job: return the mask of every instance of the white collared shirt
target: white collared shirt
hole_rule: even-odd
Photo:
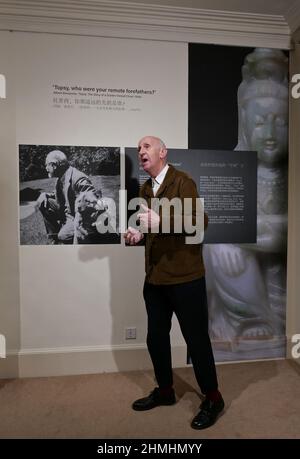
[[[153,178],[152,179],[152,185],[153,195],[155,196],[167,173],[169,166],[167,163],[166,165],[158,175],[157,177]]]

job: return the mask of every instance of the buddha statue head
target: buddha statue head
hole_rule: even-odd
[[[279,163],[287,156],[288,132],[288,79],[287,75],[288,67],[288,60],[282,51],[274,49],[258,48],[253,52],[246,56],[242,71],[243,79],[238,89],[239,134],[238,143],[236,150],[252,150],[257,151],[259,161],[269,166]]]

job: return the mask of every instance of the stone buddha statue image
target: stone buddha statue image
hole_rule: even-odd
[[[256,151],[258,160],[257,179],[257,244],[222,244],[206,245],[204,251],[206,264],[212,339],[215,343],[216,354],[220,353],[220,358],[229,360],[235,357],[253,358],[283,356],[285,351],[286,262],[287,226],[287,171],[288,137],[288,59],[281,50],[258,48],[246,56],[242,70],[242,81],[238,89],[238,143],[235,150],[242,151]]]

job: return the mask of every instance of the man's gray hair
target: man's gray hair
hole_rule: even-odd
[[[159,142],[162,149],[166,149],[166,146],[164,142],[159,138],[156,139],[159,141]]]
[[[68,160],[66,154],[59,150],[54,150],[50,152],[49,152],[46,158],[46,159],[48,162],[52,162],[58,164],[59,166],[63,166],[68,165]]]

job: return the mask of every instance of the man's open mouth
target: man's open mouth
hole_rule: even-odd
[[[141,158],[141,165],[143,166],[149,161],[147,157],[143,157],[145,158]]]

